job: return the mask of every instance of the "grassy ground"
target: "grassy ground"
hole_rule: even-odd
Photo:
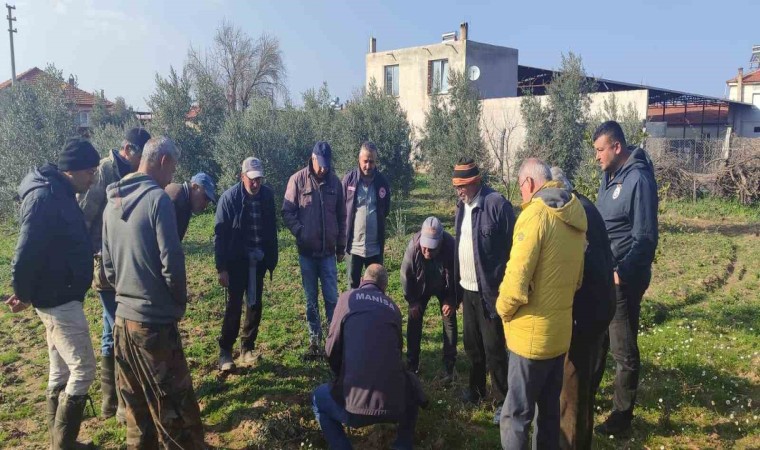
[[[760,401],[760,250],[759,210],[707,199],[699,203],[666,203],[661,208],[661,239],[652,284],[643,301],[640,341],[643,373],[633,437],[625,440],[596,436],[595,448],[760,448],[760,423],[757,406]],[[325,363],[301,361],[307,340],[304,302],[293,239],[285,232],[280,234],[281,260],[273,280],[265,283],[263,326],[256,346],[262,358],[254,368],[243,368],[222,379],[216,369],[217,339],[223,315],[224,297],[216,282],[212,253],[212,215],[196,217],[185,240],[191,304],[181,326],[185,346],[203,416],[208,444],[221,448],[321,448],[325,446],[309,405],[309,392],[331,376]],[[48,437],[43,415],[47,365],[43,326],[31,309],[14,316],[2,309],[0,313],[0,446],[14,448],[43,448]],[[418,448],[496,448],[499,444],[498,428],[491,424],[491,404],[475,409],[463,406],[458,397],[466,385],[468,364],[461,347],[461,319],[457,385],[447,389],[440,382],[440,320],[432,307],[426,315],[421,364],[423,382],[432,401],[429,409],[420,413],[416,436]],[[386,260],[392,274],[389,293],[405,309],[397,274],[408,237],[428,215],[436,214],[452,229],[453,205],[438,203],[421,178],[409,203],[402,206],[403,215],[391,217],[389,228],[399,234],[387,241]],[[125,430],[113,420],[89,416],[81,433],[105,448],[124,447]],[[351,436],[356,448],[388,448],[395,434],[392,426],[376,426],[354,431]],[[0,294],[9,295],[9,266],[16,238],[15,231],[6,229],[0,243]],[[99,348],[101,308],[96,296],[89,294],[85,303],[95,349]],[[611,359],[598,397],[599,423],[611,406]],[[90,392],[99,406],[99,382],[94,382]],[[341,289],[347,285],[344,264],[339,265]]]

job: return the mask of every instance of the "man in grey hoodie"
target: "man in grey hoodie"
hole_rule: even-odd
[[[173,204],[163,188],[170,183],[177,164],[179,149],[173,141],[165,137],[157,137],[146,142],[138,171],[109,186],[107,190],[108,203],[104,213],[102,257],[105,275],[116,290],[117,307],[114,334],[118,389],[125,403],[127,419],[127,447],[132,448],[156,448],[159,443],[165,448],[178,447],[185,449],[204,448],[202,423],[178,329],[178,321],[184,316],[187,300],[184,256],[178,233]]]

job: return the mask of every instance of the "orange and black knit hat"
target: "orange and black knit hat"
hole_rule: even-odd
[[[463,186],[477,182],[482,179],[478,166],[472,158],[462,157],[454,167],[453,176],[453,186]]]

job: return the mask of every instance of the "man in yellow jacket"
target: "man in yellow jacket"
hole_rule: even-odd
[[[564,355],[569,349],[572,330],[572,310],[574,293],[580,286],[582,280],[587,221],[584,209],[576,197],[551,180],[550,168],[539,159],[529,158],[521,165],[518,180],[523,201],[522,210],[516,222],[512,248],[495,307],[504,324],[504,331],[509,352],[508,391],[502,412],[500,427],[502,447],[506,449],[527,449],[529,428],[538,404],[537,428],[534,432],[534,448],[559,449],[560,413],[560,393],[562,388]]]

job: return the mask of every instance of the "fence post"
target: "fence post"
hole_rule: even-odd
[[[692,148],[692,167],[693,189],[693,203],[696,203],[697,199],[697,184],[696,179],[697,175],[696,170],[696,139]]]

